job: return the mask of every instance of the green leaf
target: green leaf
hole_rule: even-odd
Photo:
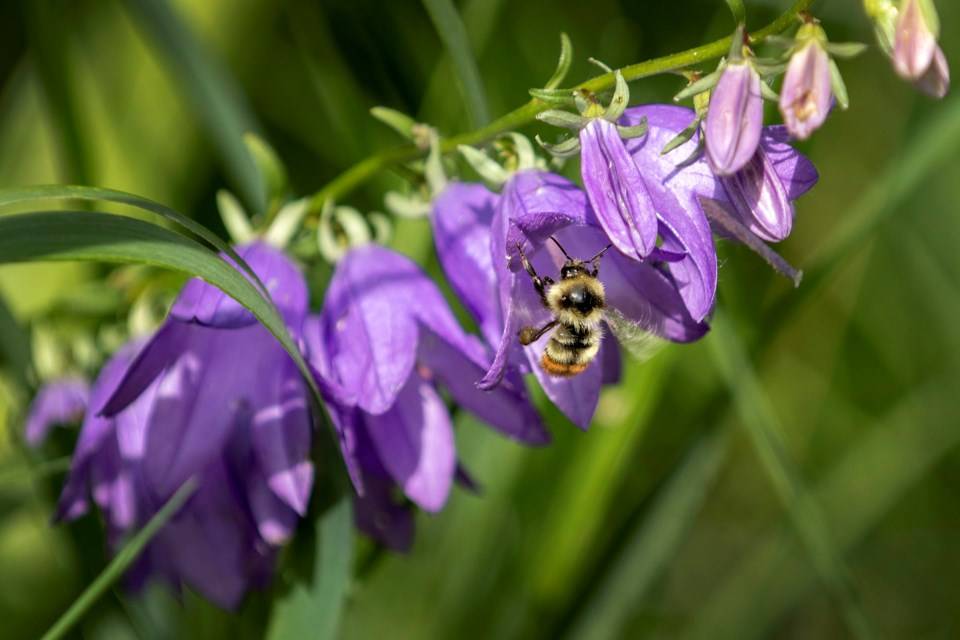
[[[258,169],[267,198],[271,202],[283,199],[288,189],[288,178],[286,169],[274,149],[262,138],[253,132],[248,132],[243,135],[243,140]]]
[[[556,68],[554,73],[543,88],[549,90],[559,87],[565,78],[571,65],[573,53],[572,43],[567,33],[561,32],[560,36],[561,42],[561,51]]]
[[[732,396],[735,408],[756,452],[787,512],[791,523],[823,583],[837,602],[851,634],[858,638],[873,638],[875,634],[860,605],[836,542],[832,536],[822,507],[803,481],[780,436],[782,429],[775,411],[729,321],[720,313],[714,319],[711,335],[707,341],[719,370]]]
[[[852,58],[857,56],[864,52],[869,47],[865,43],[853,42],[838,43],[828,42],[826,45],[826,49],[831,56],[839,58]]]
[[[0,296],[0,362],[5,364],[11,374],[21,387],[27,388],[27,373],[32,367],[32,358],[30,337],[27,331],[20,325],[2,296]]]
[[[220,289],[245,306],[277,339],[294,360],[319,402],[320,394],[308,365],[286,329],[285,323],[272,303],[240,272],[200,243],[154,224],[118,215],[99,213],[60,211],[0,216],[0,263],[10,262],[80,260],[121,263],[138,263],[173,269],[201,278]]]
[[[350,583],[354,544],[353,516],[350,499],[345,497],[324,512],[318,521],[315,536],[312,576],[308,584],[296,584],[281,598],[276,601],[271,617],[267,635],[268,640],[280,640],[306,638],[324,640],[336,638],[341,611]]]
[[[735,24],[744,24],[746,19],[745,14],[745,9],[743,0],[725,0],[725,1],[733,16]]]
[[[467,112],[472,127],[476,128],[489,123],[486,98],[478,68],[471,52],[469,39],[464,25],[451,0],[421,0],[451,58],[466,105]]]
[[[174,80],[181,82],[205,129],[217,148],[228,173],[246,202],[247,210],[255,214],[266,212],[266,194],[255,163],[243,141],[244,133],[259,131],[256,120],[242,92],[228,72],[206,49],[175,11],[168,0],[131,0],[126,3],[166,60]]]
[[[370,109],[370,114],[375,118],[388,126],[407,140],[413,140],[413,132],[416,122],[413,118],[401,112],[387,107],[379,106],[375,106]]]
[[[130,206],[159,215],[178,224],[204,240],[219,251],[227,255],[249,275],[265,295],[266,289],[259,278],[233,248],[208,229],[190,218],[163,204],[126,192],[105,188],[70,185],[41,185],[28,187],[5,189],[0,189],[0,207],[16,204],[36,203],[59,199],[93,201],[107,201]]]
[[[145,526],[126,543],[107,566],[73,603],[70,607],[43,636],[41,640],[55,640],[67,634],[70,630],[96,602],[122,575],[132,564],[147,545],[166,523],[171,519],[190,497],[196,489],[196,482],[192,478],[181,486],[178,490],[148,522]]]
[[[843,79],[838,66],[835,60],[831,59],[829,65],[831,80],[831,86],[838,105],[843,111],[849,108],[849,99],[845,83]]]
[[[727,434],[719,429],[696,444],[656,497],[647,516],[641,521],[612,565],[613,571],[590,591],[590,598],[569,634],[569,639],[610,638],[623,637],[623,626],[642,604],[643,599],[675,555],[700,509],[708,489],[712,486],[726,453],[727,445]]]

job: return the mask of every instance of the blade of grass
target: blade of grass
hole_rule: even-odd
[[[857,638],[871,638],[876,636],[861,608],[847,571],[832,539],[821,507],[805,485],[796,466],[790,458],[779,434],[781,430],[779,420],[752,367],[744,350],[725,315],[717,314],[714,320],[712,333],[708,341],[714,360],[732,395],[734,406],[760,460],[788,513],[790,521],[823,582],[837,602],[850,632]]]
[[[184,88],[205,128],[216,147],[229,175],[251,212],[262,213],[266,211],[266,188],[256,167],[243,142],[243,135],[248,132],[259,133],[259,126],[242,92],[228,72],[207,50],[167,0],[130,0],[126,4],[150,37],[167,62],[172,75]]]
[[[425,8],[451,58],[465,103],[469,121],[473,129],[485,125],[489,122],[486,97],[478,68],[470,48],[470,43],[465,26],[451,0],[422,0]]]
[[[960,445],[960,430],[956,427],[955,381],[959,371],[955,369],[915,390],[869,430],[816,486],[815,501],[823,506],[833,528],[837,551],[846,552],[855,547],[896,503],[948,453]],[[732,637],[744,640],[769,636],[771,626],[801,600],[816,584],[817,576],[810,566],[788,552],[795,541],[789,526],[780,526],[773,529],[764,541],[755,546],[749,556],[736,564],[736,569],[717,589],[705,606],[699,607],[690,625],[677,637],[694,638]]]
[[[313,571],[310,583],[295,585],[286,595],[275,602],[267,634],[268,640],[281,640],[289,638],[309,638],[323,640],[336,638],[343,604],[351,581],[354,543],[353,515],[350,501],[347,497],[326,510],[318,520],[315,536]]]
[[[647,516],[640,523],[628,544],[613,564],[614,568],[603,583],[593,590],[589,601],[566,636],[573,639],[623,638],[623,624],[641,606],[643,599],[677,551],[696,516],[725,456],[728,436],[725,432],[718,430],[702,438],[693,448],[657,496]]]
[[[131,540],[124,545],[100,575],[84,591],[44,635],[41,640],[55,640],[67,634],[96,602],[122,575],[165,524],[169,521],[186,502],[196,489],[196,482],[191,479],[184,483],[170,499]]]

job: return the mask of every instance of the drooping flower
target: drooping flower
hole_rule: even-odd
[[[544,444],[549,437],[529,402],[520,379],[488,393],[474,387],[490,360],[482,341],[463,332],[435,284],[409,259],[382,247],[371,245],[351,250],[340,260],[327,290],[321,314],[308,320],[305,336],[310,363],[314,367],[340,439],[343,456],[360,499],[358,503],[358,525],[387,544],[402,549],[409,545],[412,525],[390,494],[393,486],[424,510],[435,512],[444,507],[456,474],[457,464],[452,422],[437,386],[444,388],[458,404],[511,438],[531,444]]]
[[[277,547],[287,540],[306,509],[313,482],[313,468],[309,458],[312,424],[307,391],[296,366],[270,333],[233,299],[196,278],[184,287],[163,327],[141,348],[134,344],[118,353],[104,368],[96,382],[58,510],[60,518],[73,519],[88,510],[88,491],[105,515],[112,545],[144,524],[189,478],[197,481],[197,491],[149,545],[133,577],[139,582],[154,576],[178,586],[185,583],[222,607],[235,607],[249,588],[262,585],[269,577]],[[258,242],[237,250],[266,285],[295,338],[300,334],[307,309],[307,291],[301,272],[281,252]]]
[[[695,115],[691,109],[670,105],[645,105],[627,109],[623,121],[628,124],[645,119],[648,124],[647,137],[629,142],[628,149],[647,178],[648,185],[655,195],[661,189],[671,192],[681,206],[670,220],[677,225],[686,224],[699,231],[699,235],[691,232],[678,234],[680,239],[699,239],[702,243],[712,242],[701,199],[708,198],[720,204],[756,235],[768,241],[783,240],[790,232],[794,215],[793,202],[816,184],[818,174],[811,162],[790,146],[787,130],[782,126],[770,126],[762,128],[756,152],[742,173],[721,177],[716,176],[707,161],[700,157],[678,164],[695,153],[698,141],[696,134],[687,142],[664,155],[659,151],[692,121]],[[699,252],[692,251],[681,242],[665,239],[661,247],[688,255],[685,259],[667,264],[692,312],[705,297],[709,262],[705,257],[695,260],[697,255],[706,256],[705,247]]]
[[[824,46],[826,39],[821,28],[817,24],[810,23],[803,26],[797,36],[798,46],[791,55],[784,78],[779,101],[779,108],[785,124],[793,137],[803,140],[807,138],[822,125],[830,111],[833,93],[831,83],[830,58]]]
[[[760,76],[749,60],[741,59],[727,62],[711,95],[705,124],[706,154],[713,169],[719,175],[730,175],[738,171],[750,161],[758,146],[763,125],[763,105]]]
[[[479,384],[482,389],[498,389],[519,372],[533,371],[549,399],[578,426],[585,429],[591,422],[602,384],[614,381],[619,374],[619,352],[614,337],[604,337],[595,363],[573,378],[549,376],[540,365],[548,334],[533,344],[522,347],[517,337],[521,326],[541,325],[551,318],[518,260],[516,245],[523,242],[524,251],[541,275],[556,274],[564,258],[547,240],[552,234],[573,256],[590,257],[611,242],[590,207],[584,192],[562,177],[540,170],[523,170],[511,176],[499,198],[480,185],[450,185],[448,194],[435,201],[433,217],[438,256],[455,291],[461,293],[480,325],[489,328],[483,333],[496,349],[495,359]],[[654,266],[610,250],[603,258],[598,276],[605,287],[608,307],[655,335],[677,341],[693,341],[704,334],[708,326],[692,319],[671,277]]]
[[[79,421],[86,409],[89,397],[89,385],[81,378],[69,377],[53,381],[43,386],[38,392],[29,410],[25,428],[25,438],[28,445],[36,447],[44,441],[53,427],[57,425]]]

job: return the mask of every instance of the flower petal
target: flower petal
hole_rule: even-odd
[[[364,485],[368,488],[364,495],[354,497],[354,515],[357,528],[394,551],[407,552],[412,546],[414,531],[413,515],[410,507],[396,502],[391,494],[393,483],[386,478],[375,474],[368,474],[364,479]]]
[[[817,182],[819,178],[818,172],[812,162],[805,156],[796,150],[789,144],[790,136],[785,126],[779,125],[765,127],[761,139],[760,146],[768,160],[779,177],[789,199],[794,201],[811,189]]]
[[[598,117],[580,131],[581,148],[581,170],[584,186],[591,205],[601,225],[613,243],[620,251],[637,259],[643,259],[653,251],[657,238],[657,222],[653,201],[640,171],[626,150],[615,125]]]
[[[299,327],[307,311],[308,293],[305,281],[299,269],[285,254],[265,243],[256,242],[237,249],[237,253],[246,262],[262,281],[274,302],[289,325]],[[192,278],[184,287],[170,311],[170,316],[178,321],[220,328],[237,328],[249,326],[258,322],[251,312],[221,290],[197,278]],[[220,256],[227,261],[231,262],[228,256]]]
[[[937,46],[934,53],[934,57],[932,62],[925,73],[915,82],[916,87],[930,97],[941,99],[948,93],[950,85],[950,77],[949,66],[945,56],[941,48]]]
[[[831,108],[832,96],[831,75],[828,55],[817,39],[813,38],[791,56],[782,85],[779,103],[779,107],[785,123],[792,135],[801,140],[807,138],[823,124]]]
[[[432,386],[416,376],[412,376],[397,397],[395,404],[386,412],[379,415],[367,415],[365,421],[370,438],[382,464],[408,497],[425,510],[433,512],[439,511],[447,500],[455,473],[456,458],[452,425],[445,405]]]
[[[39,391],[29,410],[25,428],[25,438],[28,445],[35,447],[43,443],[50,431],[55,425],[77,421],[84,415],[89,398],[89,385],[81,378],[63,378],[44,385]]]
[[[910,80],[917,80],[925,74],[932,63],[937,47],[936,39],[926,22],[920,4],[920,0],[903,0],[895,25],[894,42],[892,55],[895,70],[904,78]]]
[[[769,242],[779,242],[789,235],[792,228],[794,209],[778,176],[761,147],[741,170],[730,176],[721,177],[721,181],[740,220],[746,226],[757,236]]]
[[[455,345],[426,328],[421,334],[421,360],[431,375],[436,377],[450,393],[457,403],[507,436],[528,444],[539,445],[548,443],[550,438],[529,398],[522,378],[516,371],[510,372],[500,384],[491,390],[484,391],[477,388],[474,382],[481,377],[487,364],[482,346],[475,342],[472,350],[464,345]]]
[[[495,344],[499,336],[503,320],[496,293],[496,277],[491,260],[491,224],[499,197],[480,184],[455,183],[450,184],[434,199],[432,223],[437,254],[448,280],[459,298],[477,321],[486,340],[491,344]]]

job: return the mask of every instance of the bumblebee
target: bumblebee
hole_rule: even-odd
[[[542,327],[526,326],[519,331],[519,340],[522,345],[532,344],[548,332],[555,329],[542,355],[541,366],[548,374],[563,377],[571,377],[583,372],[597,356],[602,336],[601,323],[604,319],[605,299],[604,287],[598,278],[600,258],[613,246],[607,246],[587,261],[572,258],[552,235],[551,239],[567,259],[560,270],[560,280],[556,282],[550,277],[538,275],[524,253],[521,244],[516,245],[522,265],[531,278],[533,285],[543,304],[553,314],[553,319]]]

